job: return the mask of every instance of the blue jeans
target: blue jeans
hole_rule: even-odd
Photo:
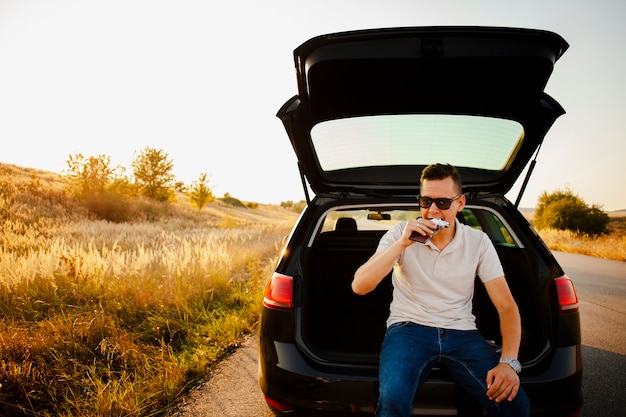
[[[507,416],[524,417],[530,415],[530,407],[527,396],[521,387],[514,401],[505,400],[499,403],[489,400],[486,394],[486,376],[488,371],[497,365],[499,356],[477,331],[448,330],[423,326],[410,322],[394,323],[389,327],[385,336],[381,352],[379,377],[380,383],[379,398],[375,417],[407,417],[412,415],[414,395],[428,377],[433,365],[440,362],[456,382],[475,398],[491,416]]]

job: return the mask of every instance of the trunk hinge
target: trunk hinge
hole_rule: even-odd
[[[518,209],[524,192],[526,188],[531,175],[535,167],[537,159],[538,154],[541,148],[542,143],[540,143],[529,166],[528,170],[521,187],[519,193],[515,202],[515,208]]]
[[[468,200],[477,200],[479,197],[479,192],[474,190],[473,191],[469,191],[468,196]]]

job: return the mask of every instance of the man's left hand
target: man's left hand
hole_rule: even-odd
[[[512,367],[507,364],[503,363],[499,364],[488,372],[486,380],[488,390],[487,391],[488,398],[498,403],[505,400],[512,401],[516,396],[519,390],[520,385],[520,381],[519,377]]]

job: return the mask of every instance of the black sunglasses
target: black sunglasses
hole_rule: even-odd
[[[452,202],[456,200],[462,196],[462,194],[460,194],[455,197],[451,198],[438,198],[434,199],[429,197],[422,196],[418,196],[419,204],[421,208],[430,208],[434,201],[436,205],[440,210],[446,210],[450,208]]]

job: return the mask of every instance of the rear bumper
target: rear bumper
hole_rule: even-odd
[[[346,373],[333,373],[320,371],[312,367],[306,360],[295,344],[278,342],[261,338],[259,345],[260,356],[259,365],[259,381],[261,389],[265,396],[284,405],[289,407],[293,410],[290,415],[297,411],[313,412],[318,411],[342,413],[373,413],[376,404],[378,392],[377,379],[375,372],[370,375],[357,376]],[[287,414],[285,409],[282,414]]]
[[[274,341],[261,337],[259,345],[260,354],[259,367],[259,381],[262,392],[269,400],[269,406],[280,404],[280,410],[275,407],[271,407],[276,415],[315,415],[319,413],[356,416],[373,414],[377,402],[378,390],[377,370],[371,367],[340,367],[333,364],[333,371],[324,371],[308,362],[303,354],[295,344]],[[582,404],[582,372],[579,347],[572,346],[557,349],[549,368],[542,374],[527,378],[522,375],[522,383],[530,399],[533,415],[553,415],[564,414],[580,408]],[[415,398],[414,415],[457,415],[461,406],[467,407],[470,400],[465,392],[452,382],[441,379],[430,379],[419,391]]]
[[[531,377],[521,377],[522,384],[528,395],[534,415],[566,415],[573,411],[581,409],[583,404],[582,383],[582,349],[580,345],[557,348],[548,368],[539,375]]]

